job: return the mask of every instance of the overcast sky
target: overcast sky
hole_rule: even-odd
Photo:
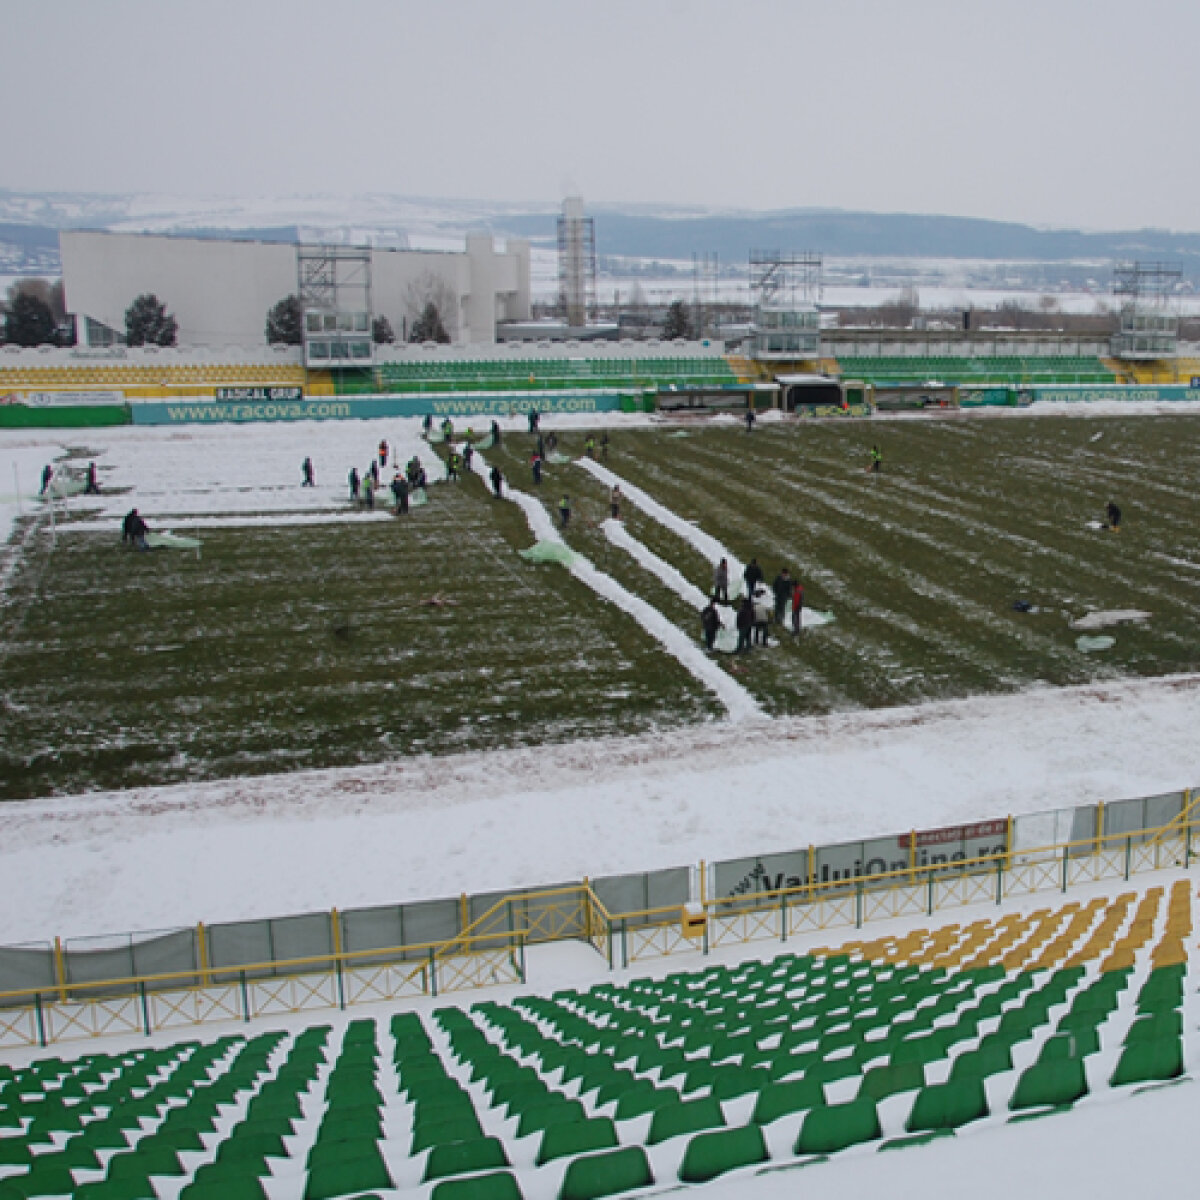
[[[983,216],[1059,227],[1200,229],[1200,74],[1192,60],[1200,39],[1200,3],[1168,0],[588,0],[0,0],[9,117],[0,162],[0,186],[14,190],[155,191],[191,195],[392,194],[551,202],[574,190],[591,202],[655,202],[748,208],[823,207]]]

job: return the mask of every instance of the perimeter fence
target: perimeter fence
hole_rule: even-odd
[[[1190,867],[1196,855],[1198,793],[1187,790],[1152,797],[1054,810],[972,824],[661,870],[571,882],[525,890],[163,930],[0,947],[0,1047],[47,1044],[69,1038],[140,1032],[414,998],[491,985],[525,982],[525,949],[532,944],[569,940],[589,942],[613,969],[670,955],[809,934],[1012,898],[1169,868]]]

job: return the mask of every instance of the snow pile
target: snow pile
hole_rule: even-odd
[[[1144,610],[1127,609],[1123,610],[1108,610],[1091,612],[1082,617],[1071,620],[1068,626],[1074,630],[1093,630],[1105,628],[1124,623],[1135,623],[1149,620],[1152,614]]]

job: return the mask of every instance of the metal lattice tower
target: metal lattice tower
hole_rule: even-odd
[[[373,358],[371,334],[372,303],[371,292],[371,248],[328,245],[301,245],[297,250],[298,294],[302,309],[306,366],[357,367],[369,365]]]
[[[693,308],[696,338],[704,339],[706,324],[710,323],[719,301],[719,259],[716,252],[705,252],[700,254],[693,253]]]
[[[820,357],[820,304],[822,289],[822,257],[817,253],[752,250],[749,257],[749,282],[755,300],[750,349],[751,357],[760,361],[814,361]]]
[[[568,197],[563,203],[563,211],[558,220],[558,244],[560,291],[563,299],[567,326],[574,328],[583,328],[594,313],[596,304],[596,261],[594,220],[584,216],[582,197]]]
[[[1131,302],[1149,306],[1166,307],[1182,279],[1182,269],[1163,263],[1121,262],[1114,265],[1114,295],[1130,297]]]
[[[761,307],[788,307],[819,306],[822,298],[822,255],[814,252],[782,252],[778,250],[751,250],[749,258],[750,289]]]
[[[1117,359],[1150,361],[1175,358],[1178,354],[1179,317],[1176,297],[1182,278],[1182,270],[1178,267],[1163,263],[1121,262],[1114,266],[1114,294],[1122,298],[1118,332],[1112,338],[1111,353]]]

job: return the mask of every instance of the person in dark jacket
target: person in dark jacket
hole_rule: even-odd
[[[729,604],[729,594],[728,590],[729,574],[727,559],[722,557],[714,570],[713,597],[714,601],[718,601],[724,604]]]
[[[749,564],[745,568],[743,574],[746,595],[752,597],[759,584],[763,581],[764,575],[761,566],[757,563],[757,559],[752,557]]]
[[[774,597],[774,619],[777,624],[783,624],[787,606],[792,596],[792,582],[788,568],[783,568],[776,577],[772,585]]]
[[[497,422],[494,418],[491,422],[491,432],[494,446],[501,446],[502,438],[501,430]]]
[[[569,495],[564,494],[559,504],[559,512],[561,528],[565,530],[568,526],[571,514],[571,504]]]
[[[85,494],[99,494],[100,490],[98,485],[97,470],[95,462],[90,462],[87,471],[87,480],[85,490]]]
[[[706,649],[711,652],[714,648],[716,636],[721,627],[721,619],[714,601],[710,600],[707,606],[701,612],[701,623]]]
[[[348,478],[350,493],[350,499],[355,502],[360,501],[360,479],[356,468],[351,467]]]
[[[147,535],[149,531],[148,526],[135,507],[124,518],[122,529],[122,544],[127,543],[140,550],[148,550]]]
[[[534,484],[540,486],[542,479],[542,473],[543,465],[541,455],[535,451],[531,458],[531,467]]]
[[[466,471],[470,473],[472,469],[472,461],[475,451],[470,441],[467,441],[464,446],[463,453],[463,460]]]
[[[459,454],[456,450],[451,450],[447,463],[447,477],[448,481],[458,481],[461,458]]]
[[[492,465],[489,477],[494,494],[497,499],[503,498],[502,494],[503,476],[498,466]]]
[[[736,618],[736,626],[738,634],[738,642],[735,653],[749,653],[751,648],[751,639],[754,623],[753,602],[748,595],[742,597]]]
[[[530,434],[534,434],[539,431],[540,415],[536,408],[530,410],[528,414],[528,430]]]
[[[407,478],[397,470],[391,483],[391,488],[395,501],[397,515],[407,514],[409,510],[409,484]]]
[[[43,469],[39,494],[45,494],[49,488],[54,472],[52,464],[46,464]]]
[[[1106,509],[1106,513],[1109,529],[1114,532],[1118,531],[1120,526],[1122,514],[1120,509],[1115,502],[1110,501],[1107,505]]]
[[[306,456],[302,464],[302,473],[303,479],[302,486],[307,487],[314,487],[314,471],[311,457]]]

